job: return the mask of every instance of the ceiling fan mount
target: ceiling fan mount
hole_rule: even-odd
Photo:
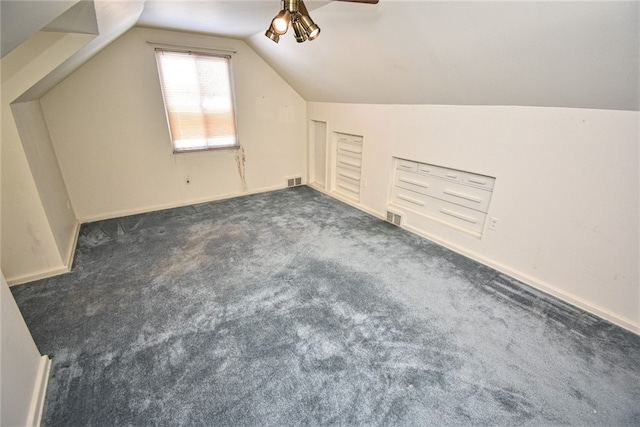
[[[320,33],[320,29],[313,21],[310,17],[303,0],[282,0],[282,8],[278,14],[274,17],[269,27],[264,35],[278,44],[280,35],[285,34],[290,26],[293,27],[295,36],[297,42],[303,42],[307,40],[314,40]],[[377,4],[379,0],[333,0],[337,1],[368,4]]]

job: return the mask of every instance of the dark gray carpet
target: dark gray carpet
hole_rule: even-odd
[[[45,404],[44,425],[239,425],[274,426],[305,425],[640,425],[640,337],[540,293],[486,267],[305,187],[83,225],[72,273],[11,288],[41,352],[53,356],[52,374]]]

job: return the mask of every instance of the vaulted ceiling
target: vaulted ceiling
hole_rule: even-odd
[[[639,110],[640,7],[638,1],[423,1],[381,0],[377,5],[307,0],[310,15],[323,31],[317,40],[297,44],[292,34],[283,35],[277,45],[263,35],[280,6],[280,0],[227,1],[155,0],[124,2],[114,0],[95,0],[87,3],[95,6],[100,35],[107,27],[99,22],[112,22],[104,16],[118,16],[118,22],[243,39],[295,89],[308,101],[361,103],[542,106],[631,110]],[[71,19],[55,20],[75,1],[2,1],[2,56],[36,30],[63,31],[65,26],[91,30],[78,11]],[[125,29],[111,24],[110,35],[83,54],[84,61]],[[126,8],[123,3],[139,5]]]

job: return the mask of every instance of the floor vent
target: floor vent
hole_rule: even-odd
[[[302,185],[302,178],[300,177],[295,177],[293,178],[287,178],[287,187],[290,187]]]
[[[387,213],[386,217],[387,221],[395,225],[400,226],[401,222],[402,216],[393,212],[389,211],[387,211]]]

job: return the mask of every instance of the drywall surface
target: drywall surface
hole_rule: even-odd
[[[497,179],[488,216],[500,219],[497,231],[485,230],[483,237],[479,239],[437,222],[406,212],[404,223],[406,227],[636,332],[640,332],[639,229],[639,114],[635,112],[553,108],[465,106],[402,106],[308,103],[308,120],[326,121],[330,141],[334,131],[364,135],[362,176],[368,186],[361,189],[361,207],[382,216],[386,209],[393,177],[392,160],[394,156],[492,176]]]
[[[331,1],[311,12],[312,19],[323,29],[321,34],[314,42],[296,43],[292,33],[282,36],[278,45],[265,37],[263,30],[248,38],[247,42],[308,101],[372,104],[453,105],[502,105],[634,110],[640,109],[639,73],[639,23],[640,3],[636,1],[428,1],[384,0],[375,5]]]
[[[2,213],[2,270],[10,284],[17,283],[25,279],[55,274],[66,270],[66,262],[62,257],[44,205],[56,199],[67,200],[65,192],[58,193],[60,185],[46,187],[56,193],[47,195],[45,200],[41,200],[31,166],[42,168],[49,172],[56,169],[51,147],[46,148],[34,165],[29,164],[11,108],[11,103],[19,96],[89,42],[94,37],[89,35],[49,33],[39,32],[1,59],[2,77],[2,137],[1,141],[2,159],[1,209]],[[39,123],[33,132],[46,133],[44,124]],[[58,219],[67,223],[72,219],[67,215]],[[38,176],[42,177],[43,169]]]
[[[15,301],[10,291],[3,275],[2,274],[0,286],[0,323],[1,335],[0,358],[0,374],[2,379],[0,387],[0,424],[4,426],[24,426],[39,425],[39,418],[35,419],[34,409],[41,414],[34,404],[34,397],[39,396],[42,374],[41,369],[42,359]]]
[[[306,176],[305,146],[306,134],[306,102],[242,41],[200,35],[140,28],[133,28],[78,69],[42,98],[41,102],[56,153],[75,212],[81,221],[86,221],[187,204],[247,193],[285,187],[287,176]],[[237,123],[241,149],[174,154],[172,150],[159,81],[153,45],[147,42],[153,42],[186,47],[233,50],[232,60],[237,110]]]
[[[79,225],[71,205],[66,188],[49,135],[39,101],[32,101],[28,102],[12,104],[12,110],[34,181],[60,254],[64,260],[70,260],[75,249],[74,245]]]

